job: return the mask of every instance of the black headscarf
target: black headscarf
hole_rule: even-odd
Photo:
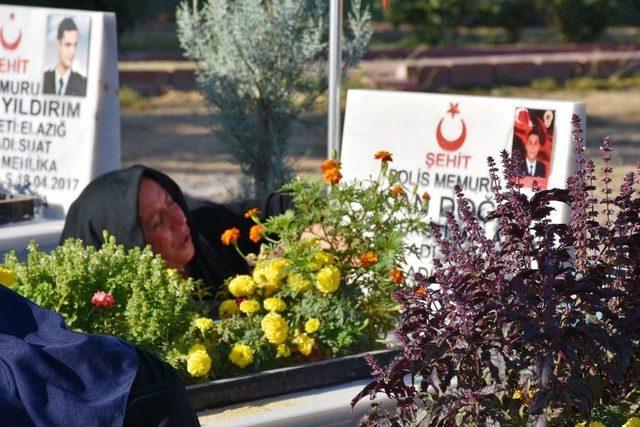
[[[263,219],[269,216],[279,214],[292,207],[291,198],[275,192],[260,202],[251,201],[232,205],[223,205],[201,200],[187,200],[178,186],[171,178],[159,171],[140,165],[136,165],[128,168],[108,173],[97,178],[88,185],[70,207],[60,239],[61,244],[68,238],[80,238],[85,244],[99,247],[104,243],[103,234],[104,229],[115,236],[117,242],[129,249],[146,245],[139,218],[138,201],[140,182],[143,177],[151,178],[163,187],[183,210],[192,233],[192,237],[196,254],[188,266],[190,276],[196,279],[201,279],[211,288],[212,296],[224,279],[235,274],[241,274],[248,271],[248,266],[244,260],[232,247],[221,245],[220,236],[228,228],[237,227],[241,232],[241,237],[238,243],[244,253],[257,251],[259,247],[248,239],[249,230],[253,222],[242,215],[250,208],[256,207],[261,210],[261,215]]]

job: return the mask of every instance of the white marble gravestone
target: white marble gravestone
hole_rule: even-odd
[[[495,208],[490,193],[487,156],[493,156],[499,162],[501,150],[511,151],[515,148],[526,154],[529,144],[532,161],[522,166],[531,177],[525,178],[525,186],[531,186],[535,179],[541,188],[564,187],[574,161],[571,139],[571,118],[574,113],[580,116],[585,129],[586,108],[584,103],[547,100],[540,100],[367,90],[349,90],[347,100],[341,157],[344,179],[365,178],[378,173],[380,162],[374,159],[374,153],[379,150],[392,151],[393,161],[389,166],[403,185],[410,189],[417,185],[418,193],[429,192],[428,217],[444,225],[443,212],[453,209],[457,213],[453,188],[457,183],[462,187],[476,214],[481,218]],[[431,239],[417,238],[413,240],[420,250],[420,259],[411,259],[409,273],[417,272],[430,273],[434,249]],[[558,206],[555,219],[562,222],[568,211],[564,206]]]
[[[118,91],[117,44],[115,14],[62,9],[0,5],[0,182],[10,185],[29,183],[31,189],[46,200],[47,205],[42,219],[0,226],[0,255],[10,249],[21,251],[29,240],[36,239],[44,247],[55,246],[62,227],[65,213],[73,201],[93,177],[120,167],[120,128]]]

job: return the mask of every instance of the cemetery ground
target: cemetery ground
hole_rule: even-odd
[[[228,201],[242,197],[240,168],[233,163],[227,147],[212,130],[215,126],[199,92],[167,90],[160,94],[144,96],[124,87],[121,92],[122,161],[124,166],[141,163],[168,173],[188,194],[220,201]],[[597,161],[600,157],[599,148],[604,137],[610,134],[614,143],[615,185],[619,186],[625,173],[635,168],[638,158],[640,141],[640,81],[630,80],[622,85],[587,78],[568,82],[562,86],[548,81],[538,81],[527,87],[503,87],[463,91],[454,89],[447,90],[454,93],[583,101],[587,104],[587,155]],[[295,173],[320,176],[319,166],[326,157],[326,103],[320,98],[314,111],[301,117],[292,132],[291,143]],[[366,80],[361,67],[347,83],[347,87],[366,87]]]

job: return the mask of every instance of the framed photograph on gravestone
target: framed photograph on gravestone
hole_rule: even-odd
[[[56,15],[47,16],[47,22],[44,63],[45,67],[42,84],[42,93],[47,95],[70,96],[86,96],[89,55],[89,48],[91,25],[91,17],[81,15]]]
[[[554,137],[555,111],[550,109],[546,110],[518,107],[515,112],[512,147],[512,152],[518,151],[522,157],[521,170],[523,177],[523,184],[525,188],[531,188],[536,181],[540,189],[546,189],[549,176],[551,172]]]

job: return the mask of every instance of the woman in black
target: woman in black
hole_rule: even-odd
[[[291,198],[275,192],[260,202],[247,202],[229,205],[223,205],[201,200],[192,200],[188,203],[178,185],[166,175],[156,170],[138,164],[128,168],[108,173],[97,178],[88,185],[70,207],[61,237],[60,243],[71,237],[80,239],[88,245],[99,247],[104,243],[102,231],[106,230],[127,248],[140,247],[150,244],[153,251],[163,257],[169,266],[182,271],[185,276],[204,280],[212,297],[226,277],[248,272],[248,267],[244,259],[230,246],[224,246],[219,238],[225,230],[234,227],[240,230],[239,246],[244,253],[257,251],[259,246],[249,240],[249,230],[253,223],[250,218],[245,218],[244,213],[251,208],[259,208],[261,218],[279,214],[292,207]]]

